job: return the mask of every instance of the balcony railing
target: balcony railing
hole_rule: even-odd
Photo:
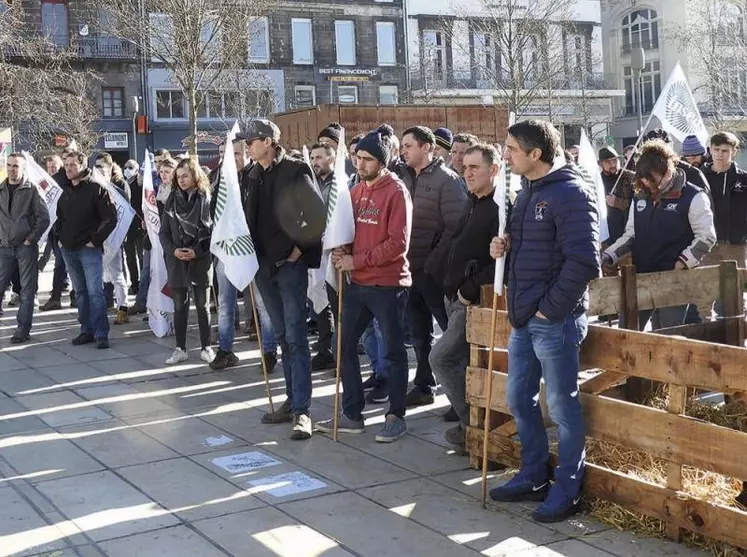
[[[75,36],[60,35],[47,37],[42,50],[51,53],[66,53],[79,58],[88,59],[113,60],[133,60],[137,58],[137,50],[134,44],[117,38],[105,36],[89,36],[85,37]],[[18,45],[7,45],[3,47],[6,56],[15,57],[25,57],[39,54],[39,49],[34,45],[31,49]]]
[[[444,77],[438,76],[438,80],[432,75],[424,75],[419,72],[413,72],[411,77],[413,89],[425,89],[436,90],[445,88],[454,89],[512,89],[519,85],[516,80],[496,75],[478,75],[466,76],[463,71]],[[523,79],[521,86],[525,89],[544,89],[551,88],[555,90],[602,90],[607,89],[603,74],[588,74],[582,79],[576,76],[565,77],[561,76],[555,77],[550,85],[546,80],[527,76]]]
[[[659,42],[658,38],[642,41],[640,43],[628,44],[622,44],[622,54],[630,54],[634,48],[642,48],[645,50],[655,50],[659,48]]]

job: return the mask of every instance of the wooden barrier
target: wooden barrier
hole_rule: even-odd
[[[747,433],[685,416],[688,387],[733,394],[747,391],[747,351],[744,347],[743,273],[734,262],[722,262],[720,266],[635,276],[628,268],[621,277],[599,279],[591,284],[590,314],[621,313],[632,327],[637,327],[638,310],[692,303],[694,299],[710,308],[713,301],[721,300],[724,318],[717,321],[671,328],[653,334],[592,324],[581,350],[581,370],[596,370],[596,374],[579,384],[579,397],[584,409],[588,438],[621,445],[667,462],[666,484],[655,484],[594,464],[589,463],[583,489],[586,496],[608,500],[629,509],[664,521],[669,537],[679,539],[682,528],[747,549],[747,512],[702,500],[682,491],[682,465],[741,479],[747,478]],[[491,461],[508,465],[520,464],[520,447],[506,401],[508,373],[508,341],[511,329],[507,313],[499,310],[495,340],[495,368],[492,384],[491,408],[486,409],[487,355],[490,339],[491,308],[475,307],[468,310],[467,338],[471,346],[470,366],[467,371],[466,394],[470,409],[470,425],[467,430],[467,446],[473,467],[480,466],[483,447],[483,417],[489,412],[488,456]],[[666,411],[603,395],[605,391],[627,378],[669,384],[669,399]],[[543,414],[548,416],[542,394]]]

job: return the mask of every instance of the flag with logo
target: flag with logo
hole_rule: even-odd
[[[117,219],[117,223],[115,228],[106,239],[103,245],[103,265],[105,268],[120,251],[121,247],[129,230],[132,221],[136,213],[126,198],[119,192],[115,186],[104,178],[103,174],[99,170],[94,168],[92,175],[93,180],[100,184],[109,194],[115,206]]]
[[[507,213],[507,186],[506,165],[505,161],[501,161],[498,174],[495,179],[495,185],[493,197],[494,201],[499,209],[499,221],[498,236],[502,238],[505,234]],[[503,295],[506,255],[496,260],[495,264],[494,287],[494,294]]]
[[[703,121],[684,72],[678,62],[661,92],[651,114],[659,119],[664,130],[681,142],[689,135],[696,135],[704,145],[708,143],[708,133]]]
[[[259,267],[254,245],[242,206],[237,166],[231,152],[227,152],[222,161],[219,182],[216,188],[216,208],[210,250],[223,264],[226,276],[231,283],[240,291],[244,290],[254,278]],[[238,125],[236,122],[228,134],[226,142],[227,149],[231,147],[238,131]]]
[[[142,202],[143,218],[151,245],[150,274],[150,282],[147,299],[148,319],[149,326],[155,335],[160,338],[169,334],[172,326],[174,308],[172,300],[168,292],[167,273],[165,264],[164,255],[159,236],[160,226],[160,218],[156,202],[156,196],[153,184],[151,155],[146,149],[143,167],[143,197]]]
[[[325,280],[328,264],[328,258],[324,255],[320,262],[320,268],[310,268],[308,271],[308,277],[307,298],[311,301],[314,312],[318,314],[329,305],[329,301],[326,291]],[[319,188],[310,158],[310,154],[306,145],[304,145],[302,151],[304,162],[308,165],[311,170],[315,186],[318,192]]]
[[[46,242],[49,232],[57,219],[57,204],[63,192],[62,188],[55,181],[44,169],[39,166],[31,155],[24,151],[23,155],[26,161],[26,178],[35,185],[39,193],[46,204],[50,219],[50,224],[39,240],[40,245]]]
[[[607,221],[607,207],[605,190],[598,165],[597,158],[585,130],[582,129],[579,147],[578,166],[590,190],[594,195],[598,212],[599,222],[599,235],[600,243],[604,242],[609,239],[609,231]]]

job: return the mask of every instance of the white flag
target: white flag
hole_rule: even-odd
[[[660,121],[664,130],[681,142],[689,135],[696,135],[704,145],[708,143],[708,133],[702,119],[688,82],[678,61],[653,108],[652,116],[656,116]]]
[[[606,195],[604,186],[594,150],[587,136],[586,131],[582,129],[579,145],[578,165],[581,170],[583,175],[591,190],[595,195],[599,218],[599,235],[600,243],[604,242],[610,238],[607,220],[607,210]]]
[[[116,210],[117,224],[115,228],[106,239],[103,246],[103,266],[106,267],[116,255],[118,255],[122,244],[128,232],[135,213],[129,202],[116,188],[113,184],[107,181],[99,170],[94,168],[92,174],[93,180],[100,184],[109,193]]]
[[[150,154],[146,149],[143,167],[143,198],[142,202],[143,216],[151,246],[150,273],[150,282],[147,300],[147,305],[149,318],[148,322],[151,329],[157,337],[161,338],[169,334],[172,326],[173,301],[168,293],[168,280],[163,251],[159,237],[160,225],[160,218],[156,202],[156,195],[153,185]]]
[[[310,268],[308,271],[308,277],[307,298],[311,301],[315,313],[319,314],[323,310],[329,305],[328,297],[326,292],[325,279],[328,266],[328,259],[324,254],[321,259],[319,268]],[[304,161],[311,170],[315,186],[318,192],[319,188],[313,168],[311,163],[309,150],[306,145],[303,145],[302,152]]]
[[[330,189],[327,210],[327,221],[323,244],[324,255],[323,260],[327,262],[326,281],[337,290],[337,272],[329,260],[331,253],[333,249],[353,243],[355,235],[355,222],[351,197],[348,185],[348,178],[345,172],[346,151],[345,144],[345,129],[341,131],[336,158],[333,183]]]
[[[26,177],[36,186],[39,193],[46,204],[49,213],[50,223],[47,229],[39,240],[40,245],[46,241],[49,232],[56,221],[57,217],[57,204],[63,192],[62,188],[55,181],[46,171],[39,166],[30,154],[24,151],[23,155],[26,161]]]
[[[505,161],[501,161],[500,168],[495,180],[495,186],[493,198],[499,209],[499,221],[498,236],[502,238],[505,234],[507,211],[507,186],[506,165]],[[504,282],[506,255],[496,260],[495,264],[494,287],[494,294],[503,295],[503,284]]]
[[[236,122],[227,135],[226,152],[221,165],[220,178],[216,190],[216,203],[214,227],[212,232],[210,250],[223,264],[226,277],[239,291],[243,291],[253,279],[259,267],[254,245],[242,206],[238,174],[232,150],[233,141],[238,131],[238,125]]]

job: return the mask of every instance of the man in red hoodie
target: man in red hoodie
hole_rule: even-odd
[[[353,245],[334,250],[330,259],[336,268],[346,272],[343,299],[342,355],[343,411],[338,423],[338,432],[362,433],[364,429],[363,410],[365,406],[364,392],[357,351],[358,340],[372,319],[376,318],[383,337],[384,357],[388,367],[390,395],[390,405],[383,429],[375,436],[377,442],[393,442],[406,433],[405,414],[405,403],[408,378],[408,360],[404,340],[404,315],[407,303],[408,289],[412,283],[407,256],[412,222],[412,202],[406,186],[388,170],[391,148],[391,131],[380,127],[359,141],[356,151],[358,172],[361,180],[351,191],[355,223],[355,239]],[[317,430],[329,432],[333,431],[333,420],[317,423]]]

